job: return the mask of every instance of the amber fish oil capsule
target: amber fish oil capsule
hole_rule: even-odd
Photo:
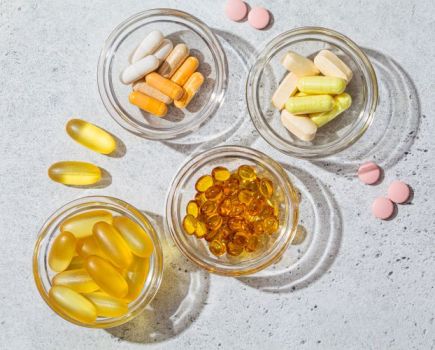
[[[80,186],[91,185],[96,183],[100,181],[102,176],[100,168],[91,163],[76,161],[63,161],[51,165],[48,171],[48,175],[53,181],[61,183],[67,185]]]
[[[146,95],[137,91],[130,92],[129,99],[130,103],[149,113],[160,117],[165,116],[167,112],[167,108],[166,104],[152,97]]]

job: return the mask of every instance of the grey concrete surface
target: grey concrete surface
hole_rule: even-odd
[[[223,15],[224,1],[102,1],[49,1],[1,0],[0,5],[0,190],[0,349],[391,349],[435,349],[435,174],[434,170],[435,6],[434,1],[315,1],[248,1],[251,6],[263,3],[274,15],[274,24],[267,31],[255,31],[246,23],[231,23]],[[186,143],[177,145],[141,139],[120,128],[108,115],[98,95],[96,79],[97,60],[105,38],[117,24],[134,13],[154,7],[171,7],[187,11],[200,18],[217,32],[230,60],[230,93],[221,111],[215,115],[216,127],[231,129],[233,122],[225,117],[227,112],[243,117],[242,126],[231,132],[226,143],[246,144],[263,151],[283,164],[302,193],[302,221],[311,230],[303,245],[290,248],[281,263],[257,276],[239,279],[211,275],[199,270],[180,255],[170,242],[165,247],[166,264],[163,284],[156,298],[143,315],[127,325],[106,331],[85,329],[69,324],[54,314],[40,298],[32,278],[31,256],[38,230],[48,216],[62,204],[85,195],[102,194],[120,197],[152,215],[161,227],[167,189],[175,172],[196,147]],[[305,25],[325,26],[346,34],[366,50],[379,76],[381,100],[375,123],[361,140],[345,153],[321,161],[311,162],[289,158],[275,150],[259,137],[249,120],[243,96],[243,81],[257,49],[283,31]],[[73,116],[81,117],[102,126],[122,139],[128,150],[123,158],[111,158],[93,153],[70,140],[64,130],[66,121]],[[91,161],[107,169],[113,178],[106,188],[81,189],[62,186],[49,180],[46,170],[52,162],[69,159]],[[414,193],[411,203],[400,206],[396,217],[389,221],[374,220],[369,210],[372,200],[384,193],[392,179],[402,179],[412,186]],[[385,169],[385,177],[380,185],[364,187],[354,176],[358,161],[375,158]],[[372,153],[372,143],[380,144]],[[208,128],[210,139],[215,131]]]

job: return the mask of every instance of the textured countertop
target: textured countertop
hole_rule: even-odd
[[[0,349],[11,349],[403,349],[435,349],[435,203],[434,135],[435,47],[435,5],[433,1],[249,1],[250,5],[263,4],[274,14],[274,24],[267,31],[256,31],[246,23],[238,24],[226,20],[223,13],[224,1],[42,1],[6,0],[0,2],[0,150],[0,228]],[[70,200],[87,195],[110,195],[127,201],[151,215],[161,229],[166,191],[177,169],[198,147],[210,147],[220,132],[228,132],[227,143],[247,145],[262,151],[284,164],[302,194],[303,223],[308,229],[308,238],[301,246],[292,246],[279,264],[258,276],[238,279],[221,277],[199,270],[180,255],[171,243],[166,243],[164,279],[157,297],[141,316],[124,326],[108,330],[83,329],[66,322],[54,314],[41,299],[34,284],[31,267],[32,249],[40,226],[53,211]],[[293,159],[275,150],[259,137],[249,119],[243,94],[246,75],[257,49],[285,30],[308,25],[329,27],[347,35],[366,50],[377,72],[380,86],[380,103],[374,124],[359,142],[349,150],[332,158],[314,162]],[[134,13],[154,7],[171,7],[187,11],[203,20],[215,30],[227,54],[229,62],[229,89],[225,103],[212,120],[214,126],[202,130],[197,136],[176,142],[156,142],[139,138],[122,129],[109,117],[98,95],[96,79],[97,60],[104,40],[116,25]],[[70,140],[64,130],[66,121],[73,116],[84,118],[104,127],[122,139],[128,150],[123,158],[110,158],[93,153]],[[69,159],[91,161],[109,170],[112,180],[107,187],[94,189],[78,189],[51,182],[45,173],[52,162]],[[400,206],[396,217],[388,222],[373,219],[369,209],[373,198],[384,193],[392,179],[401,179],[413,186],[414,196],[410,204]],[[359,160],[374,159],[385,168],[385,178],[381,184],[370,187],[362,185],[354,176]]]

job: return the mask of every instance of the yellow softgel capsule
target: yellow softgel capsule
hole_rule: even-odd
[[[96,322],[97,314],[96,309],[93,303],[80,294],[69,288],[62,286],[53,286],[49,292],[49,300],[63,312],[68,316],[80,322],[88,324],[92,324]]]
[[[229,170],[227,168],[220,166],[216,167],[212,170],[212,176],[215,180],[220,181],[225,181],[229,179],[231,174]]]
[[[82,145],[96,152],[104,154],[109,154],[115,151],[116,147],[116,142],[112,135],[107,132],[99,127],[93,124],[80,119],[71,119],[66,126],[66,130],[69,136]]]
[[[128,311],[128,307],[127,303],[119,299],[113,297],[105,293],[101,292],[94,292],[92,293],[88,293],[84,295],[85,297],[93,303],[96,308],[97,316],[102,317],[119,317],[125,315]]]
[[[237,172],[239,177],[244,181],[253,181],[256,179],[256,175],[255,171],[251,166],[247,165],[242,165],[238,168]]]
[[[264,232],[269,234],[273,234],[274,233],[278,230],[279,224],[279,223],[276,217],[270,216],[266,218],[263,221]]]
[[[48,263],[50,267],[53,271],[60,272],[65,270],[70,264],[72,259],[75,254],[76,238],[72,233],[68,232],[61,232],[54,240],[49,253],[48,258]]]
[[[84,260],[82,256],[77,255],[73,257],[70,264],[69,264],[67,268],[68,270],[72,270],[76,269],[83,268],[84,264]]]
[[[197,223],[197,219],[193,216],[189,214],[184,217],[182,225],[187,234],[191,235],[192,234],[195,232]]]
[[[96,284],[85,269],[81,268],[77,269],[64,271],[54,276],[52,281],[53,285],[61,285],[70,288],[75,291],[81,293],[87,293],[95,291],[99,289],[98,285]]]
[[[131,219],[127,217],[123,216],[117,216],[113,218],[113,225],[122,237],[127,244],[131,251],[136,255],[140,257],[146,258],[152,255],[154,248],[153,242],[145,230],[137,223]]]
[[[239,231],[237,232],[236,232],[232,240],[233,243],[239,246],[240,246],[244,247],[247,243],[250,235],[247,232],[243,231]]]
[[[172,81],[177,84],[181,86],[183,86],[194,72],[195,72],[199,65],[199,61],[196,57],[190,56],[185,60],[183,64],[179,67],[171,78]]]
[[[352,103],[352,99],[350,95],[346,93],[341,94],[334,97],[334,107],[331,111],[327,112],[317,113],[309,115],[310,119],[319,127],[321,127],[325,125],[334,119],[350,107]]]
[[[166,104],[154,98],[137,91],[132,91],[129,96],[129,102],[132,104],[149,113],[156,116],[161,117],[165,116],[168,110]]]
[[[107,211],[103,210],[94,210],[79,214],[71,217],[62,222],[59,229],[63,232],[67,231],[72,233],[77,238],[83,238],[92,235],[92,229],[94,224],[98,222],[103,221],[110,224],[112,223],[113,217],[111,213]]]
[[[238,199],[241,203],[248,204],[254,199],[254,192],[247,189],[243,189],[239,191],[238,195]]]
[[[219,206],[218,210],[219,214],[223,216],[227,216],[230,214],[232,206],[232,203],[230,199],[228,197],[226,200],[225,198]]]
[[[79,256],[83,258],[85,258],[92,255],[96,255],[105,258],[107,258],[98,245],[94,237],[91,236],[78,240],[76,246],[76,251]]]
[[[140,294],[142,290],[146,280],[149,273],[150,266],[150,262],[149,258],[140,258],[135,256],[132,263],[127,270],[126,280],[128,284],[128,293],[124,299],[131,301],[136,299]]]
[[[208,175],[202,175],[197,181],[195,185],[195,189],[199,192],[204,192],[214,184],[214,181],[212,176]]]
[[[263,210],[265,206],[265,202],[263,199],[259,198],[255,198],[248,206],[247,208],[247,212],[251,215],[259,215]]]
[[[216,202],[212,201],[206,201],[201,207],[201,213],[208,217],[213,215],[217,212],[218,208],[218,204]]]
[[[337,77],[321,76],[309,76],[305,77],[301,77],[298,81],[297,86],[299,91],[309,94],[330,94],[335,95],[343,93],[345,89],[347,84],[346,80]]]
[[[206,196],[205,198],[205,193],[202,193],[198,192],[195,196],[195,200],[199,206],[202,206],[207,200]]]
[[[205,236],[208,232],[208,230],[207,226],[204,222],[200,221],[198,221],[196,227],[195,232],[194,232],[196,237],[201,238]]]
[[[204,77],[200,72],[196,72],[191,75],[187,81],[183,86],[184,90],[185,90],[183,96],[179,99],[175,99],[174,101],[174,105],[178,108],[186,108],[196,94],[197,93],[204,82]]]
[[[186,207],[186,211],[188,215],[189,214],[197,218],[199,214],[199,207],[196,201],[192,200],[190,201],[189,201]]]
[[[131,263],[133,258],[132,254],[128,245],[124,239],[118,231],[111,225],[105,222],[97,222],[93,227],[93,236],[99,247],[106,257],[107,256],[117,267],[122,268],[128,267]]]
[[[80,186],[91,185],[96,183],[100,181],[102,176],[100,168],[90,163],[78,161],[63,161],[54,164],[50,166],[48,170],[48,174],[50,178],[54,181],[67,185]]]
[[[214,201],[219,201],[222,199],[223,193],[222,187],[218,185],[213,185],[205,191],[205,198],[206,196],[207,200]]]
[[[214,231],[218,230],[221,226],[223,222],[223,221],[222,217],[216,214],[217,215],[213,215],[207,218],[206,224],[207,228]]]
[[[258,247],[259,243],[259,239],[258,238],[256,235],[250,235],[245,246],[246,251],[250,252],[254,252]]]
[[[85,268],[89,274],[98,286],[105,292],[113,296],[118,298],[122,298],[126,296],[128,292],[128,285],[125,279],[115,267],[108,261],[100,257],[96,256],[91,256],[85,259]]]
[[[267,199],[272,197],[273,193],[273,183],[271,180],[264,178],[260,180],[259,188],[259,192]]]
[[[214,239],[214,240],[210,242],[209,247],[210,252],[214,255],[217,256],[222,256],[226,251],[226,244],[216,239]]]
[[[292,114],[307,114],[321,112],[330,111],[334,106],[334,99],[329,95],[309,95],[311,96],[295,97],[291,97],[286,101],[285,107],[288,112]]]

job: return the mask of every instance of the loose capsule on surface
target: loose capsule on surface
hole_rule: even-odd
[[[286,129],[297,137],[301,140],[306,141],[311,141],[315,138],[317,131],[317,126],[315,122],[310,118],[306,116],[300,115],[294,115],[290,113],[285,109],[281,113],[281,122]]]
[[[184,93],[184,89],[180,86],[172,81],[164,77],[157,73],[154,72],[149,74],[145,78],[145,82],[151,86],[155,88],[172,99],[176,100],[182,97]]]
[[[109,133],[95,125],[86,121],[78,119],[71,119],[66,126],[66,130],[70,137],[82,145],[96,152],[104,154],[109,154],[115,151],[116,147],[116,142],[114,138]]]
[[[158,70],[159,74],[166,78],[171,78],[176,71],[187,58],[189,55],[189,48],[184,44],[181,43],[176,45],[167,57]]]
[[[308,77],[303,77],[298,80],[297,88],[302,92],[309,94],[318,94],[322,95],[327,94],[331,94],[335,95],[343,93],[347,85],[346,80],[337,77],[321,76],[306,76]]]
[[[308,114],[312,113],[323,112],[332,110],[334,103],[333,98],[329,95],[311,95],[313,96],[295,97],[290,97],[285,104],[285,108],[289,113],[294,114]]]
[[[309,115],[310,119],[318,126],[316,127],[321,127],[325,125],[334,119],[339,115],[350,107],[352,103],[352,99],[350,95],[346,93],[341,94],[334,97],[334,107],[331,111],[327,112],[317,113]]]
[[[199,65],[199,61],[196,57],[190,56],[184,62],[177,70],[171,78],[172,81],[181,86],[182,86],[186,83],[189,78],[197,69]]]
[[[164,39],[163,35],[159,30],[155,30],[146,35],[145,37],[135,50],[131,56],[130,62],[134,63],[138,61],[146,56],[153,54],[161,45]]]
[[[102,176],[100,168],[91,163],[76,161],[63,161],[51,165],[48,171],[48,175],[53,181],[61,183],[67,185],[79,186],[90,185],[94,184],[100,181]]]
[[[79,269],[69,270],[61,272],[54,276],[52,281],[53,285],[62,285],[72,289],[73,290],[80,293],[87,293],[95,291],[99,289],[98,285],[96,284],[85,269],[81,268]]]
[[[168,39],[164,39],[161,44],[153,54],[159,61],[161,63],[165,60],[172,50],[173,49],[173,45],[171,41]]]
[[[129,102],[134,105],[147,112],[153,115],[161,117],[166,115],[167,111],[167,107],[166,104],[154,98],[137,91],[132,91],[129,96]]]
[[[54,240],[49,252],[48,259],[48,263],[50,267],[53,271],[60,272],[65,270],[70,264],[72,259],[75,254],[75,250],[76,240],[75,236],[69,232],[61,232]]]
[[[84,295],[85,297],[93,303],[96,309],[97,316],[104,317],[119,317],[125,315],[128,311],[128,307],[127,303],[119,299],[113,297],[105,293],[101,292],[94,292],[92,293],[88,293]]]
[[[159,66],[159,61],[154,55],[149,55],[145,57],[128,66],[121,74],[121,79],[122,83],[126,84],[126,85],[140,79],[149,73],[155,71]]]
[[[197,93],[204,82],[204,76],[199,72],[195,72],[188,78],[187,82],[183,85],[184,91],[184,92],[183,96],[179,99],[175,99],[174,101],[174,105],[178,108],[186,108],[196,94]]]
[[[131,301],[136,299],[140,294],[144,286],[146,280],[149,273],[150,265],[150,258],[140,258],[135,256],[132,263],[127,270],[127,274],[126,279],[128,286],[128,293],[124,298]]]
[[[283,58],[280,63],[289,71],[295,74],[300,77],[306,76],[310,76],[319,74],[319,70],[311,60],[296,53],[291,51],[289,51]]]
[[[297,87],[298,77],[293,73],[288,73],[279,85],[277,89],[274,93],[272,97],[272,103],[277,109],[282,110],[285,104],[289,97],[293,96],[297,91]]]
[[[160,91],[141,80],[142,81],[135,82],[133,85],[133,91],[137,91],[155,99],[166,104],[167,105],[172,103],[172,99],[164,94]]]
[[[344,79],[349,83],[352,78],[353,74],[351,69],[336,55],[332,52],[328,50],[321,50],[314,59],[314,63],[323,75],[327,76],[338,77]]]
[[[113,216],[110,212],[103,210],[93,210],[70,217],[61,223],[60,228],[61,232],[67,231],[72,233],[76,238],[81,238],[93,235],[92,234],[92,228],[95,223],[102,221],[106,222],[111,224],[113,220]]]

